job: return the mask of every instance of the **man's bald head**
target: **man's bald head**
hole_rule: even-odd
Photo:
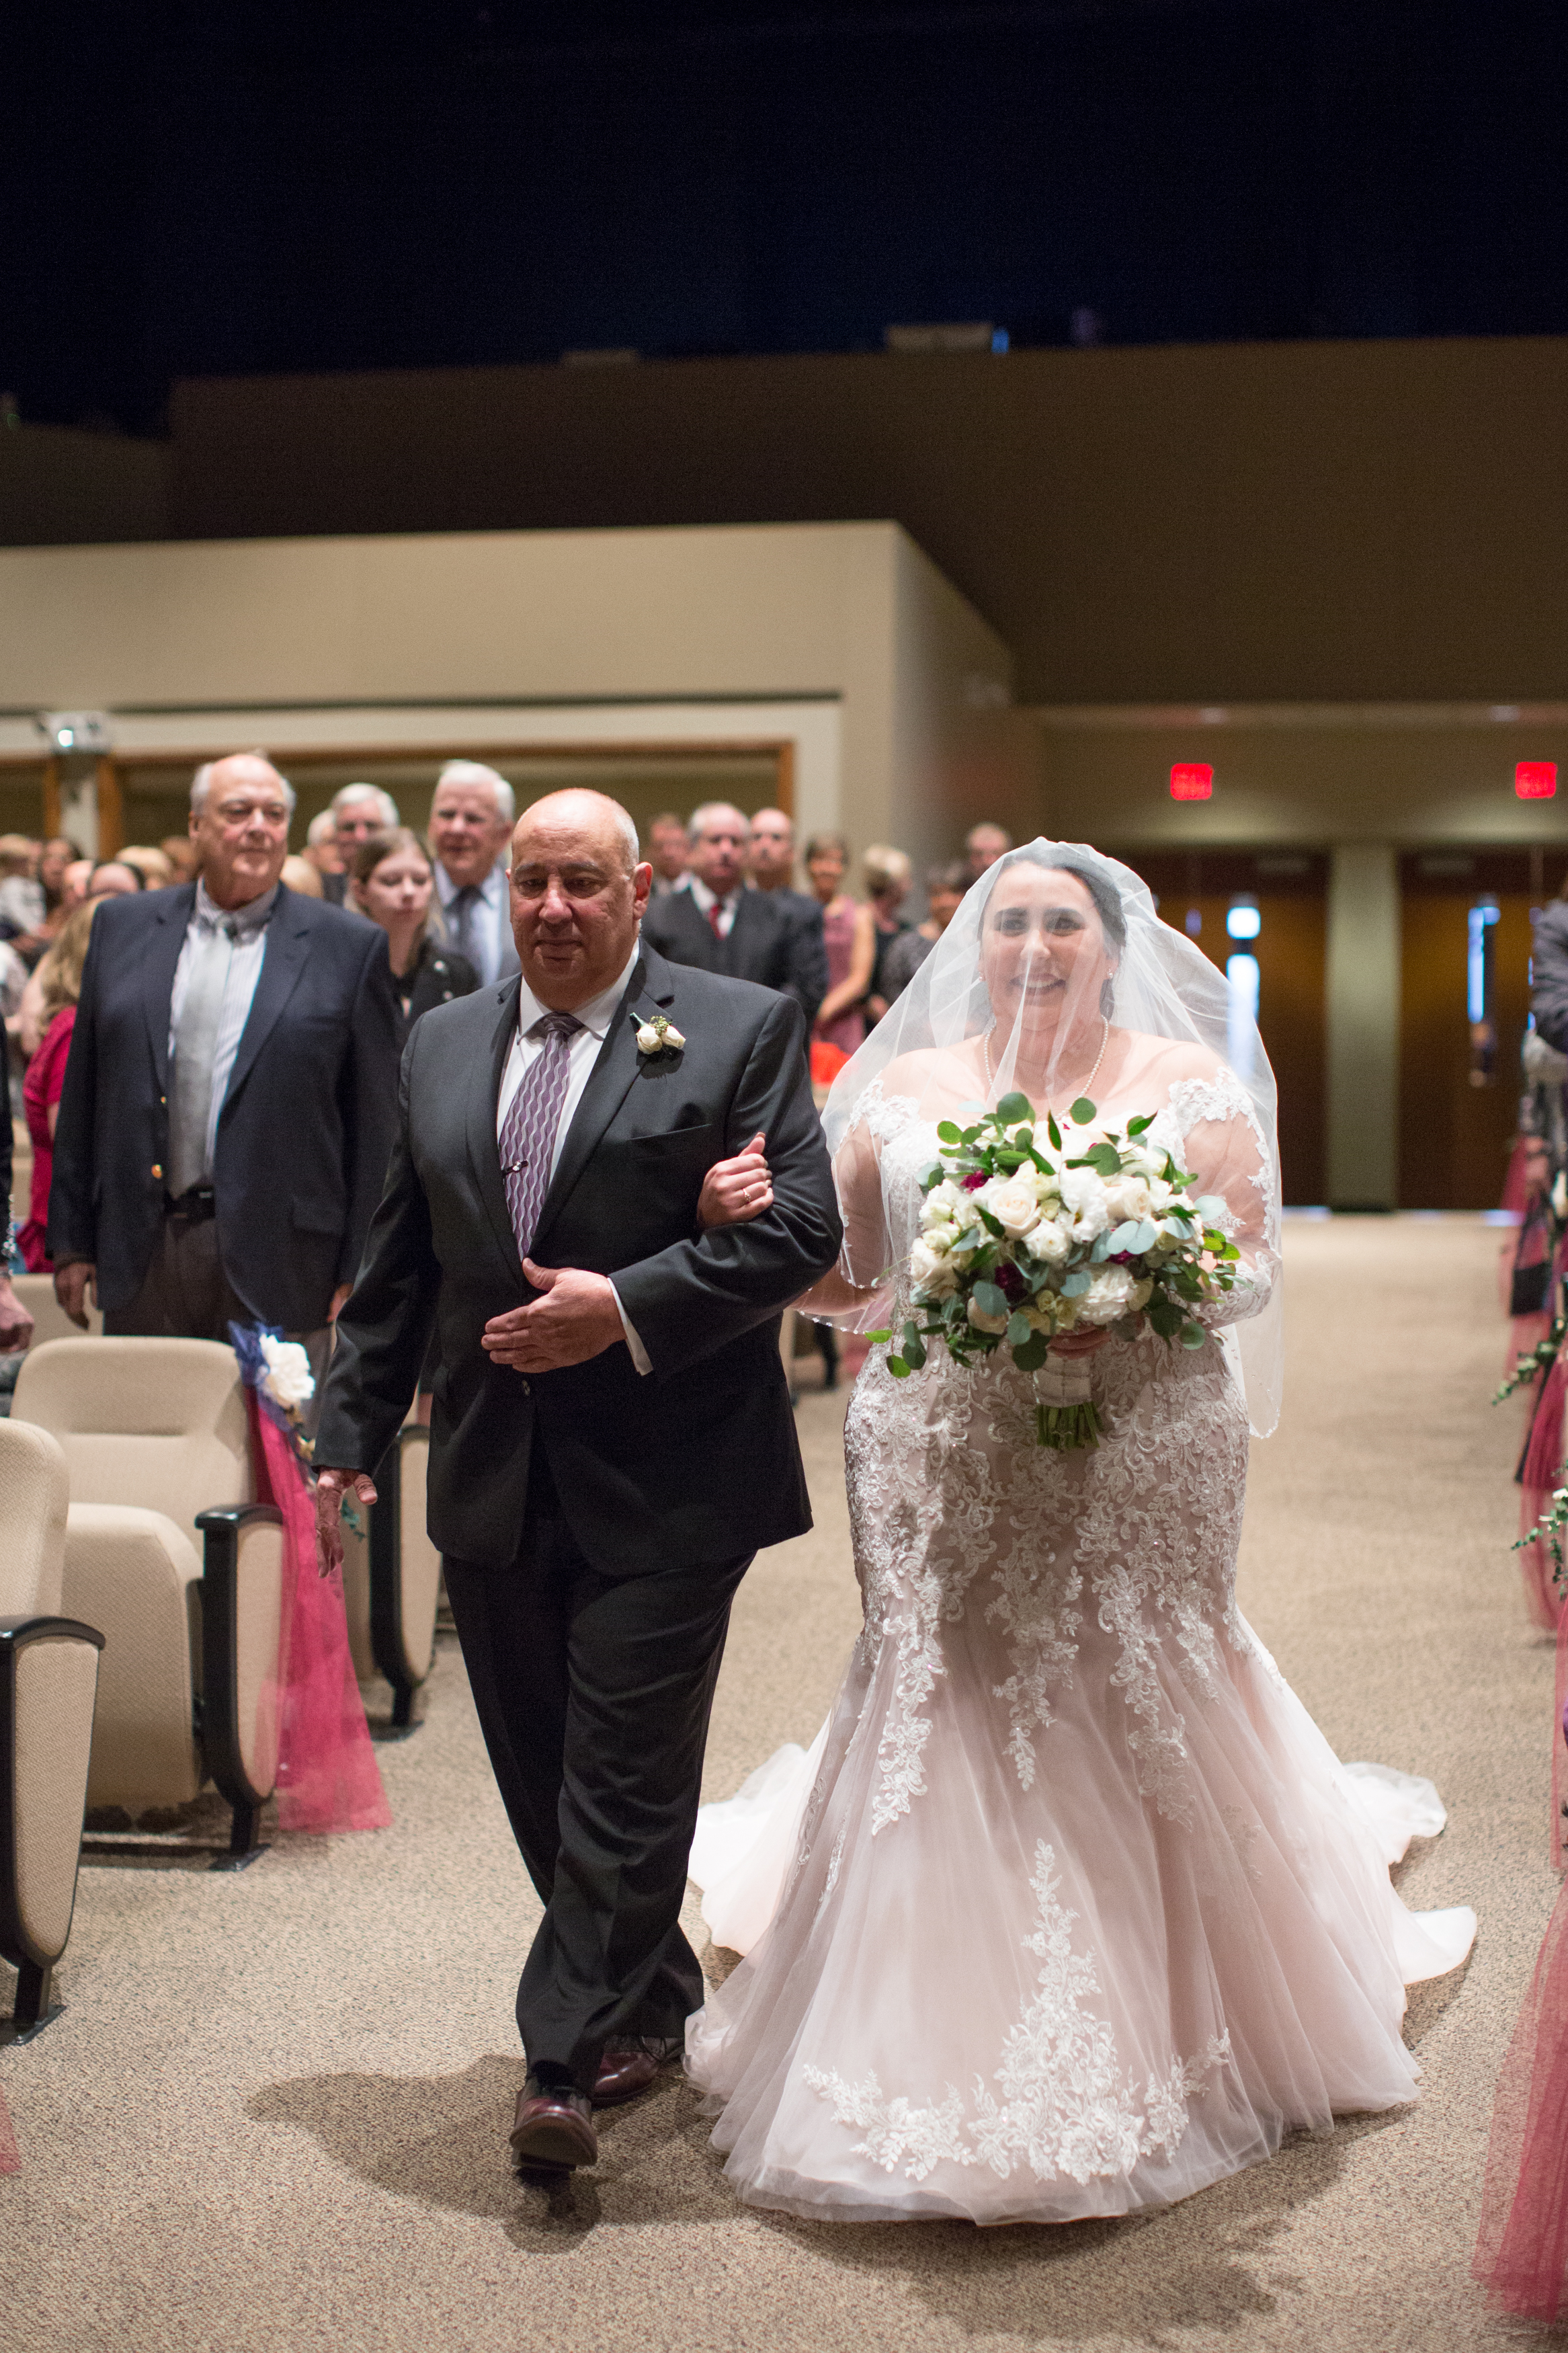
[[[637,829],[627,811],[607,796],[584,788],[569,788],[542,797],[521,814],[512,837],[510,894],[511,923],[524,979],[538,1000],[553,1010],[571,1011],[608,988],[631,959],[651,882],[651,867],[639,861]]]
[[[189,827],[203,881],[215,903],[227,910],[245,905],[264,894],[278,882],[287,852],[289,824],[296,798],[289,786],[262,753],[248,753],[231,755],[199,767],[193,782]]]

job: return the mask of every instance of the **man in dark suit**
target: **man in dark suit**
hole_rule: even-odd
[[[800,1010],[787,998],[742,982],[673,967],[637,936],[652,881],[626,813],[597,793],[568,790],[536,802],[517,826],[509,890],[521,975],[431,1011],[414,1030],[403,1063],[398,1139],[361,1278],[341,1318],[316,1446],[322,1562],[340,1558],[339,1501],[351,1485],[362,1500],[406,1411],[434,1329],[429,1516],[492,1765],[545,1915],[522,1972],[517,2011],[529,2064],[511,2141],[521,2162],[573,2166],[595,2161],[591,2106],[645,2087],[703,1999],[702,1974],[679,1924],[710,1704],[732,1595],[754,1552],[807,1528],[810,1512],[778,1348],[779,1312],[834,1261],[841,1238],[833,1183],[810,1091]],[[739,1154],[756,1177],[752,1223],[711,1223],[713,1172]],[[765,1134],[766,1164],[742,1150]]]
[[[193,784],[190,829],[201,870],[196,883],[105,901],[94,918],[55,1140],[48,1232],[59,1302],[80,1323],[91,1278],[109,1333],[227,1338],[228,1320],[262,1321],[300,1337],[321,1336],[353,1275],[384,1176],[395,1126],[397,1048],[385,933],[361,917],[290,892],[279,883],[293,794],[263,756],[246,754],[203,766]]]
[[[751,826],[743,814],[729,805],[714,803],[697,808],[689,822],[689,860],[687,873],[672,892],[650,904],[644,928],[645,939],[670,961],[753,981],[789,996],[801,1006],[808,1032],[829,983],[820,908],[811,902],[805,917],[791,902],[796,894],[745,889],[745,871],[751,846]]]

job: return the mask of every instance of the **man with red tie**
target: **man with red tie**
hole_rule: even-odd
[[[801,1006],[808,1031],[829,983],[819,909],[810,910],[814,921],[805,922],[789,902],[795,895],[746,888],[745,873],[752,839],[749,819],[731,805],[712,802],[697,808],[690,819],[688,871],[673,891],[650,905],[645,923],[645,938],[670,961],[751,980],[790,997]]]

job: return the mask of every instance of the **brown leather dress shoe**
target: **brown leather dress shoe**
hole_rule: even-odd
[[[631,2098],[649,2087],[658,2076],[662,2060],[642,2042],[607,2045],[601,2058],[593,2093],[594,2106],[612,2105]]]
[[[542,2087],[531,2073],[519,2094],[513,2128],[510,2137],[512,2153],[519,2165],[570,2170],[597,2163],[598,2148],[587,2097],[570,2086]]]

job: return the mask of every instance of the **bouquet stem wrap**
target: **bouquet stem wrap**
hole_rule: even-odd
[[[1100,1430],[1091,1397],[1089,1359],[1051,1356],[1033,1377],[1037,1398],[1037,1429],[1040,1444],[1058,1451],[1098,1447]]]

